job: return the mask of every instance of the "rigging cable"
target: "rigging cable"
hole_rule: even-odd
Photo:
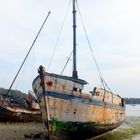
[[[18,71],[11,84],[6,94],[6,98],[8,96],[9,92],[10,92],[13,85],[21,70],[25,62],[33,47],[41,31],[49,16],[51,12],[52,11],[49,11],[43,23],[36,36],[32,44],[25,57]],[[5,99],[4,99],[1,104],[2,105]]]
[[[68,7],[66,11],[66,15],[64,17],[63,22],[60,29],[58,36],[56,40],[56,42],[54,46],[53,53],[52,51],[51,59],[50,59],[47,69],[48,67],[48,72],[49,70],[54,56],[55,51],[57,46],[62,32],[66,18],[68,14],[68,12],[71,2],[71,0],[70,1]]]
[[[66,62],[66,64],[65,64],[63,69],[62,70],[61,74],[59,75],[62,75],[67,65],[70,60],[71,57],[73,53],[73,51],[71,51],[71,53]]]
[[[91,44],[88,37],[85,26],[84,25],[84,24],[81,14],[78,4],[78,1],[77,4],[78,10],[82,24],[86,37],[86,38],[88,42],[89,47],[93,58],[98,72],[99,74],[99,76],[105,90],[105,86],[112,92],[111,90],[105,81],[103,77],[98,64],[94,54],[93,51],[92,46],[91,48]]]

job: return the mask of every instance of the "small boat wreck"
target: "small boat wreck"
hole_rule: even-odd
[[[36,121],[40,121],[41,116],[40,109],[38,105],[39,104],[35,102],[35,98],[34,98],[33,94],[30,93],[32,92],[29,92],[26,101],[27,99],[27,105],[20,104],[16,102],[12,101],[8,98],[5,98],[7,99],[1,97],[0,102],[0,121],[13,122],[23,122]]]
[[[76,67],[76,0],[73,0],[73,37],[74,35],[73,44],[73,69],[72,76],[65,76],[52,73],[45,72],[45,68],[41,65],[38,70],[39,74],[34,80],[33,83],[33,89],[38,99],[42,115],[43,122],[50,135],[57,135],[61,140],[64,136],[67,139],[81,139],[79,140],[91,138],[112,130],[119,126],[123,123],[125,116],[125,106],[124,99],[117,95],[109,91],[104,88],[99,88],[95,87],[93,90],[86,93],[83,92],[84,86],[89,83],[84,80],[78,78],[78,73]]]

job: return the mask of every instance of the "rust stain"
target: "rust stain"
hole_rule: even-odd
[[[65,85],[62,85],[62,92],[65,92]]]
[[[124,117],[124,113],[121,111],[116,111],[116,109],[103,107],[102,106],[90,105],[86,105],[86,106],[80,103],[75,103],[71,101],[67,100],[68,101],[61,99],[51,98],[50,97],[49,102],[53,102],[49,107],[50,107],[51,113],[52,118],[58,118],[62,121],[67,122],[68,120],[73,122],[78,120],[80,122],[100,122],[102,124],[115,123],[119,121],[123,121]],[[54,106],[54,101],[55,103],[55,108]],[[63,106],[61,105],[64,104]],[[54,112],[55,110],[55,114]]]
[[[57,118],[61,121],[65,122],[69,121],[74,122],[78,121],[81,122],[98,122],[102,124],[107,124],[116,123],[124,120],[124,113],[123,109],[122,111],[118,109],[112,108],[110,108],[106,106],[102,106],[90,104],[84,104],[90,100],[88,99],[94,99],[98,101],[104,101],[104,103],[112,103],[122,107],[122,101],[120,97],[116,95],[114,95],[106,91],[103,91],[103,89],[100,89],[96,88],[96,90],[91,92],[91,94],[83,93],[81,92],[82,86],[79,84],[75,84],[74,82],[63,79],[56,78],[52,77],[47,77],[46,80],[46,90],[49,91],[56,92],[58,91],[62,93],[63,94],[67,94],[78,97],[80,96],[84,98],[83,101],[83,102],[76,100],[78,101],[59,99],[61,98],[49,98],[49,106],[51,117],[52,118]],[[37,89],[39,90],[38,93],[42,93],[41,89]],[[77,91],[73,91],[73,88],[77,89],[75,90]]]
[[[57,78],[55,78],[54,83],[54,88],[56,91],[57,85]]]

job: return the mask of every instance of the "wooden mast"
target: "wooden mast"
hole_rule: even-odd
[[[76,0],[73,0],[73,6],[72,4],[73,8],[73,12],[72,10],[73,16],[73,70],[72,77],[77,79],[78,77],[77,70],[76,57],[76,10],[75,6]]]

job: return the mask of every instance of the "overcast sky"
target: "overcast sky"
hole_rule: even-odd
[[[21,64],[35,37],[48,12],[52,11],[34,47],[15,83],[12,88],[26,92],[32,88],[32,81],[36,76],[38,67],[42,64],[46,67],[46,71],[52,72],[60,74],[72,50],[72,6],[69,7],[70,0],[17,0],[0,0],[0,87],[8,88]],[[94,54],[95,55],[102,74],[108,85],[114,92],[124,97],[140,97],[140,55],[139,57],[140,49],[140,1],[138,0],[78,0],[78,3],[84,23]],[[78,54],[77,58],[78,64],[78,70],[79,78],[84,79],[90,83],[87,89],[92,90],[94,86],[99,86],[100,84],[98,73],[90,51],[80,19],[79,13],[77,11],[77,46]],[[71,75],[72,59],[66,69],[63,75]],[[65,15],[67,15],[64,24],[59,41],[58,38]],[[55,46],[57,47],[50,66],[49,63]],[[58,41],[56,46],[57,39]],[[68,15],[67,13],[68,8]]]

